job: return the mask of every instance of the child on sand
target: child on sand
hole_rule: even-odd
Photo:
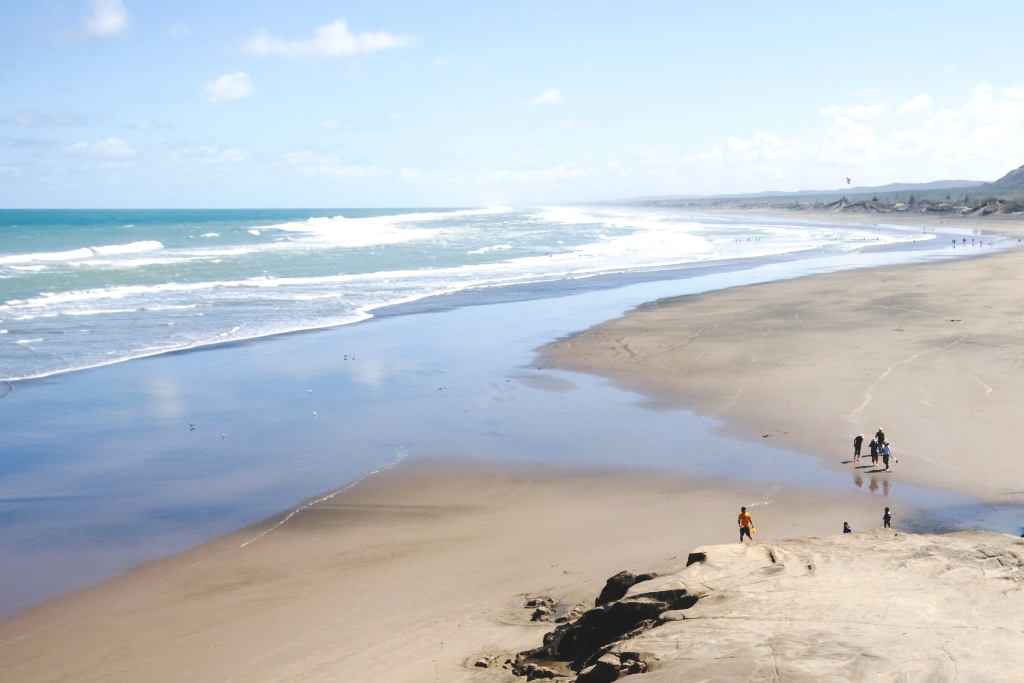
[[[883,516],[883,520],[884,528],[889,529],[891,526],[891,515],[889,507],[885,507],[885,510]]]
[[[891,452],[890,450],[889,443],[885,442],[882,449],[882,456],[884,465],[886,470],[890,469],[889,468],[889,464]]]

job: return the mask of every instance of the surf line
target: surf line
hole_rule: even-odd
[[[0,383],[0,399],[3,399],[14,391],[14,385],[10,381],[6,380],[2,380],[2,383]],[[6,385],[6,387],[3,386]]]
[[[397,455],[395,462],[367,473],[361,476],[344,487],[311,502],[300,506],[292,511],[276,524],[261,533],[255,537],[241,544],[238,548],[243,548],[265,536],[283,525],[300,512],[311,507],[328,500],[339,494],[351,489],[367,478],[385,471],[392,469],[405,460],[407,453],[401,448]]]

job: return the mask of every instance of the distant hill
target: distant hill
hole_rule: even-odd
[[[771,191],[743,194],[637,197],[616,202],[643,206],[730,209],[756,209],[775,208],[808,211],[889,213],[908,211],[926,213],[954,213],[962,215],[990,215],[996,213],[1024,213],[1024,165],[995,181],[943,180],[924,183],[893,183],[881,186],[858,186],[829,191],[808,190],[792,192]]]
[[[1024,166],[1011,171],[995,182],[989,183],[985,183],[982,189],[983,191],[991,189],[995,193],[1024,193]]]
[[[914,191],[943,190],[979,187],[990,183],[968,180],[942,180],[923,183],[892,183],[881,186],[857,186],[832,190],[768,191],[753,193],[702,195],[645,196],[630,198],[624,201],[633,202],[677,200],[715,200],[767,198],[833,196],[871,194]]]

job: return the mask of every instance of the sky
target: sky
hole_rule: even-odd
[[[419,207],[565,203],[644,196],[839,188],[849,175],[855,185],[958,179],[994,180],[1024,162],[1024,2],[785,3],[629,2],[422,2],[51,0],[0,0],[0,208],[280,207]]]

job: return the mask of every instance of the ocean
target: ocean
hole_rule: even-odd
[[[208,345],[357,322],[371,317],[376,309],[470,289],[483,297],[510,285],[568,282],[606,275],[664,270],[692,264],[806,253],[827,254],[932,238],[917,228],[854,226],[798,220],[726,217],[631,207],[584,206],[576,207],[425,209],[183,210],[0,210],[0,381],[33,378]]]

